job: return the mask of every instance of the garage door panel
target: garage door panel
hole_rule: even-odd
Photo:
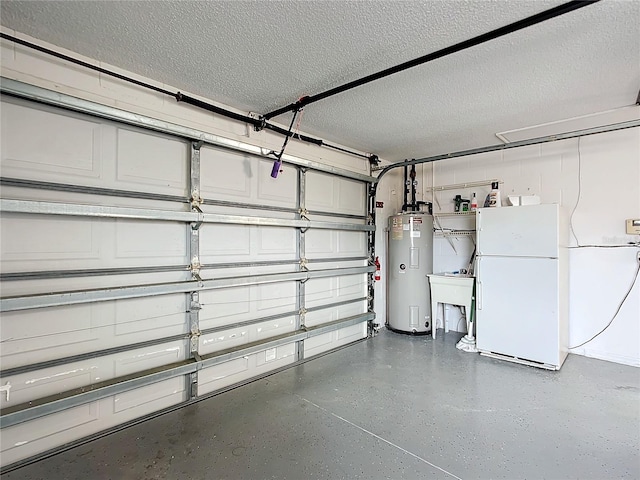
[[[295,317],[292,316],[243,326],[224,330],[213,333],[201,335],[199,339],[199,354],[204,355],[239,346],[260,340],[265,340],[280,335],[295,331]]]
[[[199,341],[199,352],[202,356],[213,352],[235,347],[249,343],[249,326],[243,326],[200,336]]]
[[[102,175],[102,133],[103,127],[99,122],[85,118],[78,118],[72,115],[62,115],[34,108],[8,102],[3,100],[1,129],[2,143],[2,176],[16,177],[50,181],[63,179],[67,182],[72,178],[84,183],[89,182],[94,184]]]
[[[174,194],[183,196],[187,194],[188,162],[188,144],[182,140],[156,135],[152,133],[119,128],[117,128],[116,182],[121,185],[127,184],[139,191],[152,191],[158,193]]]
[[[241,225],[204,225],[201,229],[201,242],[200,251],[201,261],[205,263],[223,263],[231,261],[249,261],[259,256],[259,261],[296,259],[296,234],[294,229],[279,227],[261,227]]]
[[[362,301],[348,304],[337,307],[337,318],[345,318],[361,314],[367,313],[367,302],[364,300]]]
[[[188,357],[188,353],[185,340],[156,345],[115,355],[112,360],[110,356],[105,358],[113,362],[114,370],[114,376],[118,377],[177,362],[184,360]],[[102,376],[100,380],[106,380]]]
[[[254,228],[256,241],[255,250],[255,254],[261,256],[263,260],[272,259],[292,259],[296,258],[296,233],[294,229],[288,228],[262,227],[260,228]]]
[[[102,240],[104,233],[104,223],[83,219],[66,217],[62,218],[54,218],[41,215],[3,214],[1,218],[2,223],[1,236],[2,272],[28,271],[42,268],[43,264],[49,264],[51,268],[60,268],[70,263],[79,265],[90,260],[94,263],[98,262],[102,253]]]
[[[130,411],[136,409],[143,411],[142,415],[158,409],[154,404],[162,403],[168,406],[176,403],[176,397],[180,398],[184,396],[185,390],[185,382],[183,377],[175,377],[159,384],[155,384],[129,391],[113,396],[113,412],[118,415],[128,410]],[[136,416],[141,415],[131,412]]]
[[[262,317],[277,315],[290,312],[296,310],[296,282],[280,282],[278,283],[228,288],[210,291],[203,291],[200,295],[200,302],[203,307],[200,313],[200,321],[201,329],[217,327],[249,320],[258,320]]]
[[[91,385],[95,383],[180,361],[187,359],[186,340],[173,342],[122,352],[115,354],[96,357],[10,376],[3,376],[2,383],[10,382],[11,386],[10,399],[2,398],[2,406],[16,405],[70,390]]]
[[[204,199],[219,200],[260,205],[261,204],[292,208],[296,206],[297,174],[293,170],[274,179],[270,176],[273,162],[255,157],[206,147],[202,147],[201,152],[201,191]]]
[[[251,252],[251,227],[242,225],[212,225],[208,224],[202,226],[200,230],[200,251],[201,261],[206,263],[223,262],[229,257],[236,258],[248,257]]]
[[[341,212],[354,214],[357,215],[364,215],[366,210],[365,207],[365,203],[366,195],[365,186],[362,182],[358,182],[342,178],[337,178],[336,180],[339,186],[337,204]]]
[[[367,277],[364,275],[350,275],[337,278],[337,290],[335,295],[338,300],[346,300],[361,297],[366,294]]]
[[[256,324],[249,332],[249,336],[250,342],[261,340],[265,340],[273,337],[295,331],[295,317],[286,317]]]
[[[233,201],[245,202],[251,198],[251,178],[257,174],[256,167],[256,161],[247,155],[235,154],[231,152],[206,147],[202,147],[200,152],[201,164],[201,192],[205,199],[223,199]]]
[[[365,202],[366,196],[365,185],[361,182],[355,181],[341,177],[333,176],[316,172],[307,172],[306,195],[306,207],[310,210],[326,211],[355,215],[365,215]]]
[[[366,255],[367,249],[367,238],[366,233],[362,232],[341,231],[337,233],[338,240],[337,243],[338,247],[337,252],[338,256],[361,256]]]
[[[101,268],[110,268],[120,266],[173,265],[190,263],[186,255],[186,244],[187,238],[185,225],[171,222],[140,221],[116,219],[98,219],[63,217],[55,218],[42,215],[6,214],[2,215],[1,248],[2,255],[1,266],[3,273],[12,272]]]
[[[203,395],[236,383],[290,364],[295,361],[295,344],[294,343],[245,356],[242,358],[229,361],[219,365],[202,369],[199,374],[198,395]]]
[[[184,271],[149,273],[135,273],[112,275],[78,276],[71,276],[57,279],[53,283],[51,279],[17,280],[6,280],[0,283],[0,288],[3,296],[14,296],[73,291],[89,289],[97,289],[146,284],[179,282],[191,280],[192,275],[184,265]]]
[[[305,327],[311,327],[318,326],[324,324],[334,321],[338,319],[338,312],[336,308],[326,308],[328,309],[316,310],[305,314]],[[305,348],[306,350],[307,342],[310,340],[305,340]]]
[[[367,233],[311,228],[303,233],[292,227],[203,223],[195,236],[188,222],[51,215],[6,214],[1,217],[0,270],[13,275],[0,282],[3,298],[71,292],[82,294],[89,303],[6,312],[2,315],[0,367],[4,372],[30,371],[1,378],[11,384],[10,399],[0,394],[1,407],[13,406],[106,381],[161,371],[178,362],[213,359],[218,352],[259,345],[260,351],[188,374],[181,375],[0,430],[2,461],[5,465],[189,399],[195,384],[199,396],[295,363],[303,351],[306,358],[367,336],[366,323],[294,342],[289,337],[304,322],[308,328],[367,312],[367,301],[355,300],[366,295],[366,274],[341,277],[339,269],[368,264],[364,261],[339,261],[367,255]],[[3,188],[3,198],[90,205],[126,206],[159,211],[190,211],[192,146],[190,140],[11,97],[2,100],[2,143],[0,174],[35,183]],[[299,219],[298,204],[306,206],[311,221],[362,224],[366,207],[366,186],[362,183],[305,168],[305,198],[298,199],[299,169],[288,165],[276,180],[270,176],[273,160],[203,145],[200,151],[199,187],[205,219],[216,219],[212,214],[273,219]],[[213,287],[209,280],[233,278],[250,285],[159,295],[101,301],[89,290],[183,282],[196,286],[190,264],[197,253],[201,265],[202,288]],[[336,268],[334,276],[297,281],[265,283],[274,280],[263,275],[300,272],[300,258],[333,260],[309,263],[313,271]],[[122,196],[98,195],[88,186],[129,191]],[[163,201],[135,198],[136,192],[165,195]],[[267,349],[263,343],[275,339],[286,344]],[[68,186],[46,187],[36,181],[61,183]],[[56,301],[77,298],[58,295]],[[197,352],[191,352],[193,342],[197,342]],[[312,309],[302,316],[299,309]]]
[[[336,182],[334,182],[331,176],[308,172],[306,176],[306,195],[305,204],[307,209],[313,210],[330,211],[337,206],[335,200],[337,195],[336,188]]]
[[[271,176],[271,172],[273,165],[273,161],[258,160],[257,199],[266,203],[273,205],[278,205],[288,207],[296,207],[297,181],[297,171],[292,169],[282,173],[275,180]]]
[[[101,336],[100,325],[107,323],[108,313],[105,308],[92,304],[59,307],[47,309],[6,312],[2,314],[2,328],[0,332],[2,343],[1,355],[3,369],[45,361],[85,351],[90,351]]]
[[[11,368],[124,345],[186,333],[188,329],[186,314],[186,295],[174,295],[124,300],[10,312],[3,313],[0,333],[2,340],[1,361],[3,369]]]
[[[243,379],[250,377],[249,371],[251,367],[255,365],[255,356],[245,356],[215,366],[202,369],[199,373],[198,392],[198,396],[232,384]]]
[[[187,240],[186,228],[184,224],[169,222],[160,222],[150,221],[142,222],[130,220],[116,219],[115,224],[115,258],[125,260],[127,264],[143,265],[147,264],[160,265],[189,264],[190,262],[186,254],[187,248],[186,244]]]
[[[366,338],[367,334],[367,322],[351,326],[332,332],[313,337],[305,341],[304,358],[309,358],[333,349],[343,346],[361,339]]]
[[[295,269],[293,265],[288,263],[281,265],[259,265],[236,267],[230,266],[223,268],[205,268],[201,270],[201,278],[214,278],[221,279],[225,278],[242,277],[256,275],[263,275],[281,273],[292,273]],[[238,259],[220,263],[232,264],[237,263],[243,263],[245,260]],[[251,265],[251,259],[246,261]]]
[[[335,231],[325,230],[316,230],[310,229],[305,235],[305,245],[307,258],[327,258],[335,255],[337,248],[337,236]]]
[[[332,345],[335,339],[335,335],[334,332],[329,332],[324,334],[315,336],[306,340],[304,346],[304,357],[308,358],[333,348]]]
[[[305,304],[307,308],[322,305],[328,303],[333,299],[336,286],[336,278],[327,277],[325,278],[318,278],[307,281],[305,285]]]
[[[157,296],[152,298],[123,299],[115,301],[115,336],[128,335],[127,341],[132,342],[139,337],[131,334],[141,333],[140,340],[154,336],[153,331],[157,335],[168,336],[186,332],[186,314],[188,307],[187,295],[183,294]]]
[[[0,431],[0,443],[2,464],[7,465],[30,454],[32,455],[46,449],[50,446],[72,440],[79,431],[91,431],[93,426],[94,431],[98,431],[100,414],[98,401],[78,406],[57,414],[52,414],[41,419],[6,428]]]
[[[251,286],[243,286],[226,289],[205,291],[200,293],[200,301],[202,308],[200,311],[200,324],[202,329],[210,328],[228,323],[233,323],[249,319],[251,314],[250,291]]]
[[[284,364],[292,362],[294,358],[296,350],[295,343],[289,344],[265,350],[264,352],[260,352],[256,354],[256,364],[261,373],[276,368],[280,368],[275,366],[277,364]]]
[[[297,292],[295,282],[280,282],[271,284],[258,285],[253,288],[256,294],[256,310],[261,316],[272,315],[288,311],[295,309]]]
[[[336,337],[336,342],[341,346],[360,339],[366,338],[367,334],[367,327],[366,322],[362,322],[364,323],[354,325],[335,331]]]
[[[174,378],[153,384],[139,399],[136,405],[135,399],[129,402],[131,396],[135,397],[137,390],[123,395],[123,407],[117,406],[116,397],[112,396],[38,419],[2,429],[0,433],[1,463],[7,465],[49,449],[98,432],[139,417],[183,402],[186,398],[183,378]],[[145,395],[153,390],[155,395]]]
[[[311,229],[305,234],[306,242],[306,250],[307,258],[313,259],[324,258],[363,256],[367,255],[367,238],[366,233],[362,232],[321,230],[315,230]]]

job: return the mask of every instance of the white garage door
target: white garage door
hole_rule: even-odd
[[[21,85],[13,81],[14,95],[2,97],[1,338],[1,461],[5,469],[44,452],[179,405],[366,337],[368,324],[373,318],[367,297],[370,272],[367,214],[366,177],[316,165],[288,166],[276,181],[270,177],[272,160],[215,146],[204,137],[204,144],[108,119],[104,108],[83,102],[83,109],[95,108],[102,118],[52,106],[62,100],[79,105],[73,99],[30,87],[48,102],[36,103],[14,97]]]

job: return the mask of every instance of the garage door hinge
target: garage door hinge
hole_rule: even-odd
[[[200,274],[201,264],[198,256],[194,256],[192,259],[189,269],[192,273],[193,277],[197,280],[201,282],[202,280],[199,274]]]
[[[301,219],[310,220],[308,217],[309,213],[307,209],[305,208],[300,208],[298,211],[299,214]]]
[[[305,258],[301,258],[299,262],[300,268],[303,271],[308,271],[308,260]]]
[[[198,355],[199,339],[199,338],[201,334],[200,330],[195,332],[192,332],[190,338],[190,351],[194,358]]]
[[[300,329],[306,331],[305,318],[307,311],[305,308],[301,308],[299,311],[299,317]]]
[[[194,189],[191,194],[190,203],[192,208],[196,209],[201,212],[200,207],[202,204],[203,200],[200,195],[200,193],[198,189]]]
[[[189,311],[192,312],[198,311],[202,309],[202,305],[199,303],[199,299],[198,292],[195,292],[191,294],[191,298],[190,307]]]

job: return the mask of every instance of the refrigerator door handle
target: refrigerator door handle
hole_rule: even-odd
[[[482,292],[481,269],[481,263],[482,257],[477,255],[476,260],[475,270],[476,284],[476,310],[482,310]]]

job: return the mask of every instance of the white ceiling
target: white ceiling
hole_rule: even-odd
[[[0,20],[3,25],[54,44],[245,111],[264,113],[297,100],[301,95],[310,95],[440,49],[563,3],[549,0],[489,1],[397,1],[173,1],[1,1]],[[611,0],[597,3],[533,27],[309,105],[304,112],[302,131],[392,160],[425,156],[498,143],[494,133],[634,104],[640,87],[640,1]],[[290,113],[272,120],[287,125]]]

